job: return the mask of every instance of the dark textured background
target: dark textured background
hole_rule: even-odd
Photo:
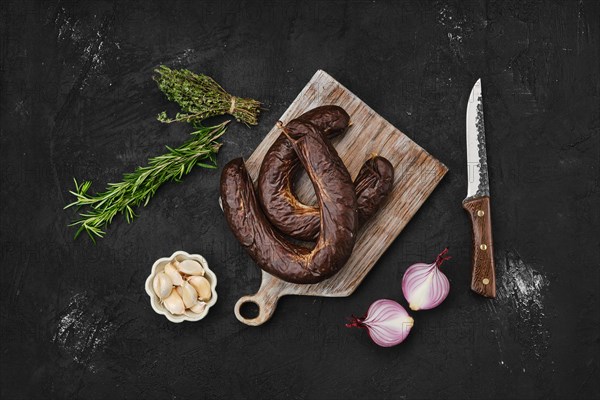
[[[165,2],[2,2],[1,53],[1,352],[1,398],[395,398],[590,398],[599,396],[599,116],[599,1],[489,1],[425,2],[334,1],[281,3]],[[257,329],[240,324],[232,313],[238,297],[256,291],[260,273],[230,234],[216,202],[219,171],[197,169],[180,184],[167,184],[131,226],[118,217],[97,246],[84,237],[74,241],[68,224],[75,212],[61,209],[71,199],[72,177],[93,180],[95,191],[169,146],[184,142],[190,127],[160,125],[153,116],[169,106],[151,79],[152,69],[161,63],[208,73],[234,94],[260,99],[268,107],[256,128],[231,124],[219,156],[219,165],[238,155],[248,156],[318,68],[324,69],[450,168],[450,172],[351,298],[330,299],[301,297],[283,298],[271,322]],[[471,86],[478,77],[483,77],[498,274],[498,299],[491,303],[469,292],[470,226],[460,204],[466,192],[464,133],[465,106]],[[444,266],[453,286],[447,301],[436,310],[414,313],[416,324],[406,343],[391,349],[377,348],[362,331],[345,329],[345,316],[363,313],[374,299],[392,298],[402,302],[401,275],[412,262],[429,261],[447,244],[454,258]],[[205,255],[219,279],[219,301],[203,322],[174,324],[153,312],[143,286],[153,261],[180,249]]]

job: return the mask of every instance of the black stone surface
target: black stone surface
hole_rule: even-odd
[[[1,279],[1,399],[74,398],[228,398],[599,398],[599,347],[600,225],[599,200],[599,2],[589,1],[447,1],[427,2],[333,1],[307,2],[54,2],[2,1],[1,6]],[[184,142],[190,127],[160,125],[153,116],[169,106],[151,79],[152,69],[162,63],[209,74],[234,94],[262,99],[268,109],[254,129],[232,123],[223,141],[219,165],[238,155],[248,156],[318,68],[324,69],[450,168],[449,174],[351,297],[334,299],[299,297],[283,298],[271,322],[259,328],[246,327],[235,319],[232,308],[239,297],[257,290],[261,274],[230,234],[217,204],[218,170],[195,169],[181,184],[167,184],[129,226],[119,216],[96,246],[84,237],[73,241],[72,211],[61,209],[71,200],[72,178],[93,180],[96,191],[170,146]],[[498,300],[484,300],[469,292],[470,226],[461,204],[466,192],[465,147],[465,106],[470,89],[479,76],[483,81],[498,282]],[[451,281],[451,295],[438,309],[414,313],[415,327],[406,342],[389,350],[375,346],[364,331],[345,329],[345,316],[364,313],[373,300],[390,297],[403,303],[400,282],[404,270],[415,261],[431,261],[448,244],[454,258],[442,267]],[[218,276],[219,301],[203,322],[174,324],[153,312],[143,286],[153,261],[180,249],[204,255]]]

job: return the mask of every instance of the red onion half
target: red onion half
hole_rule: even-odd
[[[436,307],[444,301],[449,293],[450,285],[447,277],[439,268],[443,262],[452,258],[446,255],[449,250],[446,248],[443,252],[439,254],[434,262],[430,264],[418,263],[411,266],[406,270],[402,280],[402,290],[405,298],[409,303],[409,308],[414,311],[431,309]]]
[[[386,299],[382,299],[374,302],[368,309],[367,316],[360,318],[352,316],[350,323],[346,324],[346,327],[351,327],[366,328],[372,340],[378,345],[384,347],[390,347],[401,343],[408,335],[414,323],[413,319],[409,316],[406,310],[399,304],[392,300]]]

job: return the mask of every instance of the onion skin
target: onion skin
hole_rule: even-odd
[[[387,299],[383,299],[375,301],[370,307],[365,317],[359,318],[353,316],[350,323],[346,324],[346,327],[353,327],[364,328],[368,330],[369,335],[373,342],[382,347],[391,347],[401,343],[405,340],[414,324],[414,321],[403,307],[395,301]]]
[[[408,268],[404,274],[402,281],[402,290],[405,298],[409,304],[409,308],[414,311],[431,309],[437,307],[445,300],[449,293],[450,288],[450,284],[447,277],[439,268],[443,262],[451,258],[446,255],[449,249],[445,249],[436,259],[436,261],[430,264],[420,263],[414,264]]]

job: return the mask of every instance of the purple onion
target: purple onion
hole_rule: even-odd
[[[420,263],[415,264],[409,267],[404,274],[402,281],[402,290],[405,298],[409,304],[409,308],[414,311],[431,309],[436,307],[444,301],[449,293],[450,285],[447,277],[439,268],[443,262],[452,257],[446,256],[448,248],[438,255],[435,262],[430,264]]]
[[[402,342],[408,335],[414,323],[414,321],[403,307],[395,301],[387,299],[382,299],[374,302],[369,308],[366,316],[361,318],[353,316],[350,323],[346,324],[346,327],[355,327],[367,329],[370,337],[377,345],[384,347],[389,347],[394,346]]]

